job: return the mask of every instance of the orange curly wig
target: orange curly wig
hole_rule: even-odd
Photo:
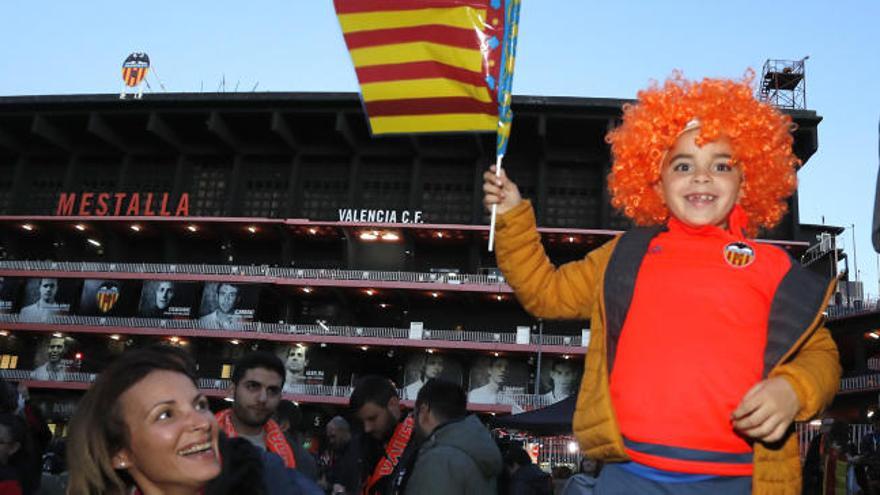
[[[771,228],[779,222],[787,209],[785,201],[796,189],[796,167],[801,163],[792,152],[792,119],[767,104],[757,101],[752,94],[751,83],[755,73],[748,71],[742,81],[719,79],[705,79],[699,82],[688,81],[677,72],[661,86],[655,83],[649,88],[638,93],[638,103],[623,106],[623,123],[608,133],[605,140],[611,145],[613,164],[608,180],[612,205],[640,226],[664,223],[670,213],[653,187],[660,177],[661,162],[689,121],[698,118],[700,125],[696,141],[699,147],[724,135],[729,138],[733,154],[732,160],[743,172],[742,196],[739,203],[748,217],[748,233],[753,236],[759,227]]]

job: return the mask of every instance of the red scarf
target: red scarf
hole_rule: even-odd
[[[386,446],[385,455],[377,464],[373,473],[367,481],[363,491],[363,495],[369,495],[373,487],[380,479],[391,474],[396,466],[408,443],[412,434],[414,425],[414,420],[412,416],[408,416],[406,419],[398,424],[391,438]]]
[[[277,423],[270,419],[263,427],[264,440],[267,450],[280,456],[284,462],[286,467],[296,469],[296,462],[294,454],[283,433]],[[234,438],[239,436],[233,424],[231,417],[232,409],[229,408],[216,414],[216,418],[221,429],[226,433],[229,438]]]

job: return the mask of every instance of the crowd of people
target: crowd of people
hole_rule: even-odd
[[[108,366],[82,398],[73,417],[62,450],[50,445],[46,425],[19,390],[10,394],[0,418],[0,494],[141,495],[165,494],[344,495],[438,494],[547,495],[554,493],[552,477],[537,468],[522,447],[500,445],[476,414],[468,414],[466,393],[458,383],[430,377],[419,390],[412,411],[402,407],[398,386],[386,377],[371,375],[359,379],[350,400],[349,415],[336,415],[325,424],[321,450],[309,450],[299,406],[281,399],[287,373],[284,362],[273,352],[250,352],[239,359],[234,368],[229,392],[231,407],[212,412],[209,401],[197,388],[194,363],[187,351],[169,345],[130,350]]]

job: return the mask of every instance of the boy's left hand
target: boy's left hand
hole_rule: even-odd
[[[800,402],[795,391],[788,381],[780,376],[762,381],[751,388],[745,395],[732,415],[733,426],[741,433],[751,438],[768,443],[772,443],[781,439],[794,419],[801,407]]]

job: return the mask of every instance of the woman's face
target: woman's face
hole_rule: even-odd
[[[206,397],[200,393],[186,375],[174,371],[158,370],[152,372],[121,395],[123,421],[128,429],[129,445],[118,452],[113,459],[113,466],[118,469],[126,469],[144,493],[151,488],[165,493],[191,489],[193,494],[208,481],[220,474],[220,466],[218,444],[218,426],[211,411]]]

